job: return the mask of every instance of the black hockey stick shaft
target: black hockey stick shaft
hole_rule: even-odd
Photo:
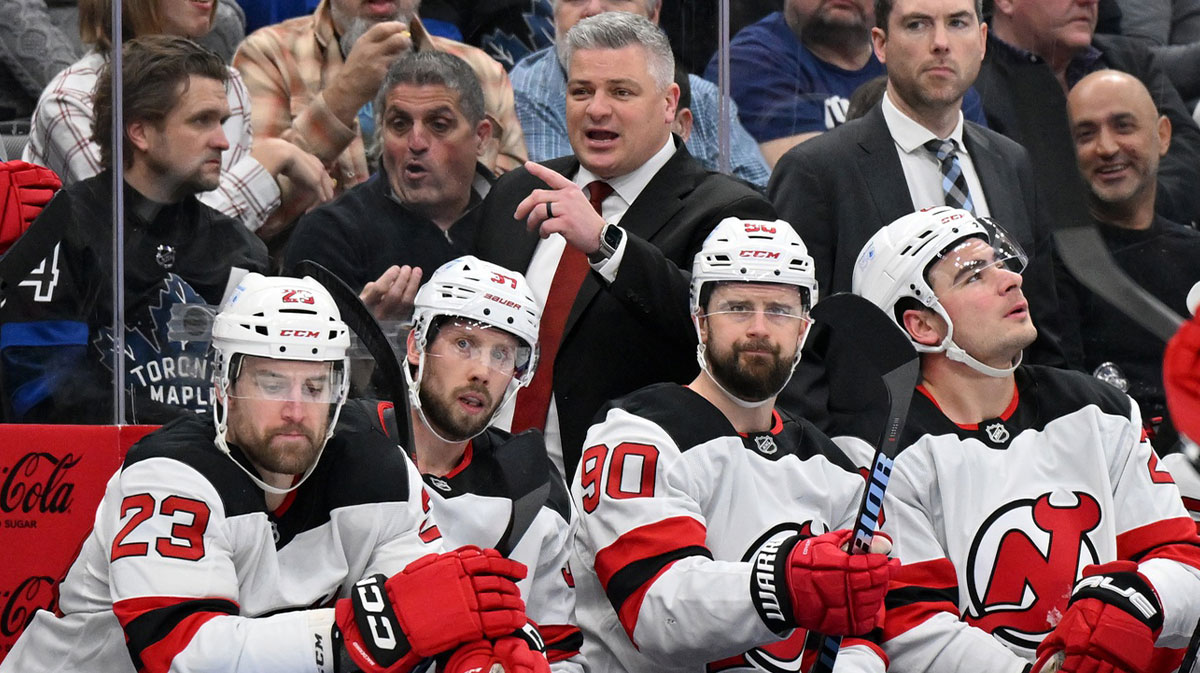
[[[1059,254],[1065,266],[1078,281],[1122,312],[1134,322],[1141,325],[1161,339],[1165,343],[1174,335],[1184,319],[1129,277],[1116,263],[1107,246],[1094,226],[1084,225],[1063,227],[1054,232],[1054,237]]]
[[[395,409],[395,419],[398,436],[394,439],[405,441],[404,451],[413,451],[414,441],[408,402],[408,391],[402,367],[386,335],[373,314],[354,291],[340,277],[317,262],[305,259],[297,263],[295,269],[298,274],[311,276],[329,291],[340,312],[342,319],[357,336],[375,361],[389,387],[390,397]]]
[[[879,375],[887,392],[888,411],[885,425],[877,441],[872,467],[855,522],[850,553],[866,553],[878,524],[884,495],[889,482],[893,461],[900,449],[899,441],[919,374],[919,358],[909,339],[885,313],[869,301],[853,294],[842,293],[827,297],[819,302],[812,312],[813,319],[831,326],[833,338],[854,339],[861,344],[864,358]],[[825,636],[812,673],[831,673],[841,644],[840,636]]]
[[[1200,650],[1200,621],[1198,621],[1190,640],[1184,657],[1179,668],[1179,673],[1191,673],[1196,663],[1198,650]]]

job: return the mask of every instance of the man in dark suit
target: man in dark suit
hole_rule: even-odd
[[[864,116],[793,148],[778,162],[767,191],[781,218],[792,223],[804,240],[815,262],[822,295],[849,290],[855,257],[872,234],[890,222],[923,207],[950,205],[994,218],[1012,233],[1032,259],[1024,275],[1025,291],[1040,331],[1032,359],[1058,364],[1062,362],[1056,336],[1062,328],[1054,323],[1055,294],[1048,223],[1039,214],[1027,153],[1017,143],[962,119],[961,101],[981,67],[987,28],[980,20],[980,6],[972,0],[878,0],[872,37],[876,55],[887,66],[888,82],[884,100]],[[809,340],[798,374],[782,399],[785,405],[822,426],[830,422],[830,415],[862,413],[870,396],[856,394],[852,375],[846,389],[826,389],[822,362],[837,357],[828,334],[818,328]]]
[[[671,48],[660,30],[645,18],[624,12],[608,12],[579,21],[567,34],[564,47],[568,52],[567,121],[569,138],[575,154],[510,172],[499,180],[473,216],[478,218],[477,254],[487,260],[524,272],[545,308],[539,340],[542,349],[537,377],[516,399],[510,429],[545,428],[548,450],[568,478],[574,473],[592,417],[604,402],[654,382],[692,380],[698,370],[695,355],[696,335],[687,311],[688,270],[710,229],[727,216],[774,220],[774,209],[751,188],[730,177],[705,171],[670,131],[678,99]]]

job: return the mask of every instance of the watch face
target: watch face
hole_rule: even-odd
[[[604,242],[615,250],[621,240],[623,231],[619,227],[610,224],[605,226],[603,233]]]

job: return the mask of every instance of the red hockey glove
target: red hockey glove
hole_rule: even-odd
[[[453,552],[424,556],[390,578],[379,575],[367,578],[356,584],[351,598],[338,601],[335,613],[345,652],[364,673],[406,673],[423,659],[475,640],[507,636],[526,625],[524,606],[514,582],[523,578],[527,571],[522,564],[502,557],[496,550],[464,547]]]
[[[1136,564],[1129,561],[1116,561],[1105,564],[1088,566],[1074,589],[1066,612],[1060,622],[1038,647],[1039,664],[1060,650],[1065,653],[1060,670],[1066,673],[1106,673],[1116,671],[1127,673],[1149,673],[1155,642],[1164,625],[1161,604],[1152,586],[1137,570]]]
[[[1200,311],[1197,316],[1184,323],[1166,347],[1163,368],[1164,387],[1173,423],[1178,430],[1195,442],[1200,442]]]
[[[852,537],[852,531],[840,530],[805,539],[796,536],[767,542],[757,553],[752,561],[751,594],[760,616],[767,625],[778,633],[797,626],[829,635],[862,635],[874,629],[882,618],[884,599],[890,580],[900,562],[878,553],[850,555],[845,549]]]
[[[449,657],[445,664],[438,667],[438,673],[489,673],[494,665],[500,665],[506,673],[550,673],[549,663],[543,653],[531,648],[524,639],[517,637],[500,638],[494,644],[487,641],[476,641],[462,646]]]
[[[62,185],[61,181],[55,173],[49,169],[22,161],[15,160],[0,163],[0,252],[6,250],[29,226]]]

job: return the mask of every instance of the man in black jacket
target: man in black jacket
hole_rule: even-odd
[[[1029,150],[1038,184],[1048,193],[1047,205],[1054,220],[1087,217],[1085,191],[1074,170],[1074,154],[1066,113],[1066,93],[1087,73],[1108,68],[1130,73],[1145,85],[1159,111],[1169,119],[1173,130],[1172,145],[1160,164],[1156,213],[1185,225],[1200,219],[1200,133],[1176,89],[1146,47],[1137,41],[1118,36],[1094,34],[1097,18],[1097,4],[1067,0],[996,0],[985,59],[975,86],[982,96],[989,127],[1021,143]]]
[[[568,478],[574,473],[592,417],[604,402],[658,381],[688,382],[696,376],[695,335],[687,310],[688,270],[708,233],[726,216],[774,220],[773,208],[751,188],[733,178],[705,171],[671,132],[679,95],[673,80],[674,60],[665,36],[649,19],[626,12],[607,12],[579,21],[568,33],[567,127],[574,155],[526,166],[503,176],[478,210],[477,256],[526,274],[536,297],[546,306],[539,333],[541,356],[536,377],[517,397],[510,429],[545,428],[549,453]]]
[[[22,422],[63,423],[161,423],[185,410],[204,412],[211,406],[209,362],[204,341],[170,341],[167,327],[174,306],[219,303],[235,270],[267,271],[266,245],[238,222],[198,202],[196,194],[217,188],[221,154],[229,145],[220,122],[230,114],[225,92],[228,69],[219,56],[181,37],[153,36],[132,40],[124,46],[124,316],[124,366],[128,413],[126,419],[113,419],[112,193],[113,171],[111,73],[107,65],[99,80],[96,98],[96,138],[106,171],[61,190],[9,252],[2,276],[22,279],[10,282],[0,314],[0,365],[5,417]],[[23,269],[12,269],[18,259],[28,260]]]
[[[284,269],[291,274],[300,260],[312,259],[340,276],[380,318],[407,319],[419,284],[442,264],[461,255],[471,240],[462,216],[488,193],[493,177],[476,159],[480,147],[491,137],[491,123],[486,117],[482,90],[474,71],[460,58],[440,51],[411,52],[394,61],[375,100],[377,143],[381,149],[379,172],[366,182],[354,187],[334,202],[319,208],[301,218],[285,253]]]

